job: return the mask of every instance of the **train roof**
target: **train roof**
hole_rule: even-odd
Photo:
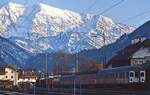
[[[94,70],[92,71],[85,71],[83,72],[84,71],[80,72],[71,73],[61,74],[61,77],[70,76],[78,75],[82,75],[95,74],[99,71],[98,70]]]
[[[120,72],[125,72],[133,70],[139,70],[141,68],[138,66],[123,66],[121,67],[109,68],[107,69],[99,70],[97,74],[105,73],[109,73]]]

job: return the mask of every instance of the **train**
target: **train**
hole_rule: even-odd
[[[143,65],[137,66],[125,66],[113,68],[109,68],[98,70],[82,72],[71,73],[63,74],[60,75],[51,79],[51,84],[49,84],[50,86],[57,87],[69,88],[74,87],[91,88],[112,87],[124,87],[137,89],[146,88],[150,88],[150,62],[147,63]]]

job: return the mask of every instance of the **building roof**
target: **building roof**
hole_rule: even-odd
[[[143,58],[149,56],[150,56],[150,47],[148,48],[143,48],[139,50],[133,54],[132,58]]]
[[[34,70],[18,70],[19,74],[18,77],[21,78],[34,78],[38,76],[38,72]]]
[[[14,65],[4,64],[2,65],[0,65],[0,75],[5,75],[6,71],[5,73],[5,68],[9,68],[13,70],[16,70],[16,67]]]
[[[125,66],[130,65],[130,60],[133,54],[139,50],[139,49],[144,48],[149,48],[150,46],[150,39],[148,39],[142,42],[139,42],[135,44],[131,44],[117,53],[117,55],[115,56],[110,60],[109,61],[106,65],[106,67],[110,65],[112,65],[114,67]]]
[[[135,70],[140,70],[140,67],[138,66],[124,66],[120,67],[112,68],[107,69],[103,69],[98,71],[98,74],[104,74],[108,73],[121,72],[127,72],[132,70],[137,71]]]
[[[18,69],[13,65],[9,64],[2,64],[4,65],[0,65],[0,69],[9,68],[14,70]]]
[[[5,73],[6,73],[4,68],[0,68],[0,75],[5,75]]]

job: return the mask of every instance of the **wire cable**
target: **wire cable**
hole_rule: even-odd
[[[150,13],[150,10],[143,12],[136,15],[128,18],[124,20],[123,21],[123,22],[127,22],[134,19],[146,14]]]
[[[85,9],[84,9],[82,13],[86,12],[86,11],[90,10],[94,7],[98,0],[95,0],[90,6]]]
[[[118,2],[106,9],[97,15],[101,15],[107,12],[117,6],[124,2],[126,0],[122,0]]]

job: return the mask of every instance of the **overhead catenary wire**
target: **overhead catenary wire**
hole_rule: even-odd
[[[119,5],[125,1],[126,0],[122,0],[109,7],[103,11],[98,14],[99,15],[101,15],[109,11]]]
[[[87,11],[92,9],[97,2],[99,0],[95,0],[92,4],[81,12],[81,14],[83,14]],[[75,20],[78,18],[70,16],[68,14],[64,12],[65,14],[75,22],[75,24],[78,24]],[[81,25],[80,28],[82,25],[81,23]]]
[[[133,16],[128,18],[124,20],[123,21],[123,22],[127,22],[139,17],[144,15],[150,13],[150,10],[146,11],[145,11]]]
[[[125,1],[126,0],[122,0],[118,2],[109,7],[103,11],[96,15],[101,15],[109,11],[115,7],[119,5]],[[96,4],[96,0],[95,2],[91,5]],[[82,26],[83,26],[82,24],[80,27],[79,30],[81,27]],[[91,8],[90,6],[89,8]],[[85,21],[84,23],[86,23]],[[84,12],[83,11],[83,13],[84,13]]]
[[[109,7],[100,13],[96,15],[101,15],[109,11],[115,7],[119,5],[125,1],[126,0],[122,0]],[[93,2],[89,7],[84,10],[81,14],[84,14],[84,12],[91,9],[97,2],[97,0]],[[73,22],[74,20],[76,25],[77,24],[75,20],[76,19],[78,18],[70,16],[66,13],[64,13],[68,16],[70,17],[68,18],[72,18]],[[83,25],[82,23],[79,28],[76,30],[75,28],[76,32],[77,30],[81,30],[81,28]],[[85,21],[84,23],[86,23]]]
[[[82,13],[86,12],[87,11],[92,9],[96,4],[98,0],[95,0],[92,4],[85,9],[84,9]]]
[[[115,7],[119,5],[125,1],[126,0],[122,0],[109,7],[97,15],[101,15],[109,11]],[[79,26],[81,27],[77,27],[79,28],[74,30],[77,31],[81,30],[81,28],[85,26],[83,26],[84,24],[83,23]],[[96,0],[94,3],[93,1],[93,4],[86,9],[91,9],[92,7],[92,5],[96,4]],[[72,18],[73,21],[75,21],[76,17],[68,16],[71,18]],[[85,11],[81,12],[84,13],[84,12]],[[84,23],[86,23],[85,21]]]

